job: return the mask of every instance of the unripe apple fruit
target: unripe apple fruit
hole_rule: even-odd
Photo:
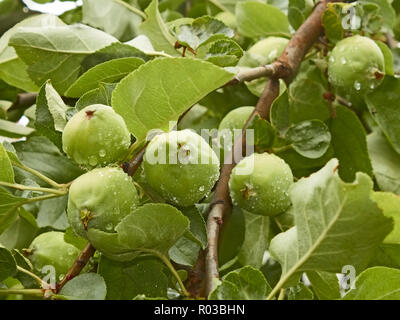
[[[220,123],[218,128],[220,137],[219,141],[223,156],[221,158],[223,161],[227,152],[229,152],[232,148],[233,143],[238,134],[241,134],[236,130],[241,130],[244,126],[255,108],[250,106],[243,106],[235,109],[231,111],[224,117]]]
[[[357,35],[344,39],[337,43],[331,54],[329,59],[328,70],[329,80],[333,86],[349,93],[355,93],[364,94],[371,91],[380,85],[383,80],[385,73],[385,65],[384,56],[378,45],[372,39]]]
[[[219,176],[219,159],[213,150],[201,136],[190,130],[184,130],[180,131],[174,131],[158,135],[152,139],[147,148],[144,157],[144,171],[146,179],[149,185],[167,201],[178,206],[185,207],[195,204],[209,193],[217,180]]]
[[[229,182],[230,194],[234,204],[252,213],[267,216],[275,216],[287,210],[291,204],[288,191],[293,182],[293,176],[290,167],[280,158],[272,154],[265,153],[261,154],[253,154],[241,160],[233,170]]]
[[[30,246],[30,252],[29,259],[32,263],[34,269],[45,274],[50,270],[42,270],[44,266],[54,267],[56,273],[57,281],[59,277],[65,275],[73,264],[81,251],[73,245],[64,241],[64,232],[50,232],[42,233],[33,240]]]
[[[67,123],[64,129],[62,137],[63,149],[66,154],[77,163],[91,168],[98,166],[102,166],[122,160],[126,154],[130,145],[130,134],[122,117],[114,111],[111,107],[99,104],[88,106],[76,113]]]
[[[275,61],[283,52],[290,40],[280,37],[275,37],[271,36],[271,37],[266,38],[259,41],[247,50],[247,51],[241,60],[239,65],[245,67],[257,67],[261,65],[269,64]]]
[[[97,168],[82,175],[73,181],[69,191],[68,207],[67,212],[70,224],[76,234],[87,239],[87,229],[94,228],[109,233],[113,233],[116,226],[123,218],[134,210],[139,204],[138,194],[132,179],[122,169],[114,167],[108,167],[104,168]]]

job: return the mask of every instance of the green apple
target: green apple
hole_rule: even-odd
[[[144,171],[146,179],[149,185],[167,201],[177,206],[186,207],[193,205],[209,194],[219,176],[219,159],[213,150],[201,136],[190,130],[186,129],[181,131],[174,131],[158,135],[152,139],[147,148],[144,157]]]
[[[130,134],[122,117],[115,112],[111,107],[99,104],[88,106],[76,113],[67,123],[64,129],[62,137],[63,149],[66,154],[77,163],[89,167],[103,166],[120,161],[126,155],[130,145]]]
[[[115,167],[108,167],[104,168],[98,168],[88,172],[75,179],[70,187],[67,212],[69,222],[76,234],[87,239],[87,229],[94,228],[109,233],[113,233],[117,225],[123,218],[134,210],[139,204],[139,199],[138,194],[132,179],[122,169]]]
[[[265,153],[261,154],[253,154],[241,160],[233,170],[230,177],[229,184],[231,198],[234,204],[252,213],[267,216],[275,216],[287,210],[291,204],[289,196],[289,189],[293,182],[293,176],[290,167],[280,158],[272,154]]]
[[[378,45],[372,39],[357,35],[345,39],[337,43],[329,58],[328,71],[329,80],[333,86],[348,93],[352,93],[365,94],[371,91],[380,85],[383,80],[385,73],[385,65],[384,56]]]
[[[80,250],[71,244],[64,241],[64,233],[52,231],[50,232],[42,233],[33,240],[30,246],[30,253],[29,258],[35,270],[39,272],[42,272],[43,267],[48,266],[54,267],[56,273],[57,281],[62,276],[66,274],[80,253]],[[44,270],[43,269],[43,273],[49,272]]]

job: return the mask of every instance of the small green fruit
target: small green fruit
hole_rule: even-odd
[[[223,156],[221,156],[221,160],[224,160],[226,153],[230,151],[232,147],[234,141],[239,131],[234,132],[236,128],[236,130],[240,130],[243,128],[250,116],[253,112],[255,108],[250,106],[240,107],[235,109],[231,111],[224,117],[220,123],[218,128],[220,136],[220,146],[223,152],[222,151]]]
[[[130,134],[122,117],[115,112],[111,107],[99,104],[95,104],[84,108],[74,115],[68,122],[64,129],[62,137],[63,149],[66,154],[78,164],[90,167],[102,166],[122,160],[126,154],[130,145]]]
[[[30,246],[31,253],[29,258],[33,265],[35,270],[42,273],[42,268],[46,266],[51,266],[55,268],[57,280],[60,277],[66,274],[80,253],[80,250],[71,244],[64,241],[64,233],[60,232],[47,232],[41,234],[34,239]],[[48,271],[43,270],[43,273],[47,273]]]
[[[251,106],[243,106],[245,107],[240,107],[235,109],[231,111],[224,117],[220,123],[219,128],[219,130],[229,129],[231,130],[238,129],[242,129],[255,108]]]
[[[82,175],[75,180],[70,187],[67,212],[69,221],[76,234],[87,239],[87,229],[94,228],[109,233],[113,233],[119,222],[134,209],[139,205],[139,198],[135,186],[132,179],[120,168],[112,168],[108,167],[95,169]]]
[[[267,216],[274,216],[283,212],[290,206],[289,189],[293,182],[293,176],[290,167],[280,158],[272,154],[265,153],[261,154],[254,154],[241,160],[233,170],[229,182],[230,194],[234,204],[252,213]]]
[[[380,85],[383,80],[385,73],[385,63],[383,54],[379,47],[374,41],[369,38],[357,35],[341,40],[334,48],[329,59],[328,69],[329,81],[336,87],[350,93],[355,93],[364,94],[371,91]]]
[[[290,40],[280,37],[269,37],[259,41],[250,48],[248,50],[240,61],[239,65],[245,67],[257,67],[261,65],[269,64],[275,61],[283,52]]]
[[[144,171],[146,179],[150,186],[166,200],[171,203],[183,207],[191,206],[196,203],[209,193],[217,180],[219,176],[219,160],[216,154],[202,137],[196,133],[190,130],[184,130],[180,131],[174,131],[158,135],[152,139],[147,148],[144,157]]]

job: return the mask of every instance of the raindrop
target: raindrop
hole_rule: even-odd
[[[90,156],[89,159],[89,164],[92,166],[96,166],[98,162],[96,156]]]
[[[361,89],[361,83],[357,81],[354,83],[354,88],[358,91],[362,90]]]
[[[99,156],[101,157],[105,157],[106,155],[106,151],[103,149],[102,148],[99,152]]]

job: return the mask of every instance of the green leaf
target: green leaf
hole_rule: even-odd
[[[0,243],[4,246],[9,249],[21,249],[29,247],[30,244],[36,235],[39,229],[34,216],[30,212],[26,211],[23,207],[19,207],[14,214],[15,218],[12,223],[0,236]]]
[[[268,249],[270,237],[270,218],[266,216],[256,215],[246,211],[243,211],[244,216],[245,220],[245,230],[244,241],[240,250],[238,257],[239,262],[243,265],[248,265],[253,267],[258,268],[262,267],[263,263],[263,258],[266,251]]]
[[[68,89],[65,93],[65,96],[79,98],[84,94],[89,91],[97,88],[101,82],[104,83],[112,83],[117,82],[136,69],[145,62],[141,59],[133,57],[129,57],[125,58],[114,59],[97,65],[80,76]]]
[[[50,227],[54,229],[60,230],[64,230],[69,226],[66,213],[66,209],[68,200],[67,194],[66,196],[45,200],[40,202],[39,206],[39,210],[37,216],[37,223],[40,228]]]
[[[336,118],[333,118],[330,122],[330,126],[332,138],[332,145],[335,153],[335,157],[339,159],[339,172],[340,176],[344,181],[349,182],[354,180],[357,172],[363,172],[372,177],[373,175],[371,162],[369,158],[366,140],[366,133],[362,124],[354,112],[343,106],[336,106]]]
[[[133,251],[123,243],[122,244],[117,233],[109,233],[101,231],[96,229],[90,228],[88,231],[88,238],[91,244],[99,251],[104,255],[109,258],[116,261],[129,261],[137,257],[140,253],[136,251]]]
[[[383,32],[391,32],[392,27],[393,28],[396,21],[396,14],[391,4],[392,1],[384,0],[360,0],[359,2],[362,4],[372,4],[370,3],[376,4],[379,8],[379,14],[383,17],[381,18],[384,28]]]
[[[33,271],[33,267],[32,264],[28,258],[24,257],[22,253],[20,251],[13,249],[15,250],[11,250],[12,253],[17,265],[25,269],[26,270]],[[29,275],[23,272],[20,271],[19,270],[15,276],[21,283],[24,287],[25,288],[34,288],[38,285],[37,284],[36,280],[34,279]]]
[[[271,111],[271,123],[283,137],[288,128],[293,124],[308,120],[319,120],[324,121],[328,120],[331,116],[329,103],[322,96],[328,91],[326,87],[326,81],[322,76],[320,70],[316,67],[304,62],[302,71],[296,78],[289,87],[288,91],[283,92],[277,100],[273,104]]]
[[[83,170],[78,167],[70,160],[52,143],[46,137],[34,136],[25,141],[21,141],[14,144],[16,150],[19,158],[23,163],[25,165],[40,172],[46,176],[59,183],[69,183],[77,177],[83,174]],[[33,176],[24,172],[24,174],[36,182],[38,180]],[[39,179],[38,183],[42,183]]]
[[[375,267],[366,270],[360,274],[357,278],[355,285],[356,288],[348,292],[343,298],[343,300],[400,300],[400,270],[383,267]]]
[[[154,258],[137,258],[128,262],[119,262],[113,261],[102,256],[99,263],[98,272],[105,280],[107,287],[107,299],[112,300],[127,300],[132,299],[138,295],[144,295],[147,297],[167,297],[168,279],[166,275],[163,271],[164,267],[162,263]]]
[[[394,61],[393,54],[389,47],[384,43],[380,41],[376,41],[377,46],[378,45],[382,52],[384,56],[385,60],[385,74],[390,76],[394,76]]]
[[[204,16],[194,20],[191,24],[185,24],[177,26],[173,29],[178,43],[183,46],[191,48],[196,51],[200,47],[212,42],[220,39],[231,38],[234,36],[234,31],[228,27],[222,22],[209,16]]]
[[[265,37],[273,35],[285,35],[289,33],[289,24],[287,16],[280,10],[274,6],[257,2],[250,2],[239,2],[236,6],[236,16],[239,33],[247,37],[254,38]]]
[[[134,57],[139,58],[145,61],[149,60],[149,57],[142,51],[138,49],[131,45],[117,42],[115,42],[110,45],[100,49],[94,53],[86,57],[82,62],[82,71],[83,73],[94,67],[99,64],[115,59],[126,58]]]
[[[378,184],[379,188],[383,191],[393,192],[400,195],[400,154],[396,152],[381,132],[374,132],[367,136],[368,149],[370,158],[371,158],[374,174]]]
[[[313,1],[305,0],[289,0],[288,17],[290,23],[293,28],[297,30],[303,23],[307,17],[311,12],[313,8]]]
[[[243,55],[243,51],[241,47],[234,41],[229,39],[219,40],[214,42],[206,53],[205,60],[219,66],[224,67],[231,66],[235,66]]]
[[[79,249],[82,250],[84,249],[88,242],[87,240],[81,237],[76,235],[72,228],[73,227],[67,227],[64,233],[64,241],[73,245]]]
[[[130,40],[138,33],[138,27],[142,20],[143,13],[138,9],[127,4],[123,6],[123,2],[120,3],[116,1],[102,0],[84,0],[82,7],[82,22],[89,25],[102,30],[114,36],[122,41]],[[118,17],[118,23],[116,23],[116,17]],[[137,12],[133,11],[133,10],[137,10]],[[130,10],[130,8],[134,9]]]
[[[374,256],[371,260],[368,267],[382,266],[399,269],[400,267],[400,245],[398,244],[381,244],[377,249],[375,252]]]
[[[328,128],[325,123],[319,120],[308,120],[296,124],[291,126],[287,132],[286,135],[287,140],[291,143],[293,149],[301,155],[308,158],[315,159],[322,157],[328,149],[331,141],[331,135]]]
[[[263,274],[258,270],[249,266],[246,266],[238,270],[228,273],[223,279],[221,284],[210,294],[209,299],[212,300],[264,300],[271,291],[271,288],[267,282]]]
[[[392,229],[393,225],[391,219],[385,217],[371,198],[373,184],[371,179],[363,173],[358,173],[354,182],[349,184],[342,182],[337,173],[338,161],[334,158],[322,169],[308,178],[303,178],[293,185],[290,192],[295,218],[295,226],[287,231],[278,235],[271,241],[270,250],[271,256],[282,265],[282,276],[278,288],[283,286],[293,276],[299,272],[313,270],[335,272],[340,272],[344,265],[352,265],[359,271],[365,268],[374,251]]]
[[[46,137],[56,145],[61,151],[62,147],[62,132],[67,122],[67,115],[66,115],[68,108],[65,104],[62,99],[48,80],[41,88],[37,97],[36,104],[36,112],[35,127],[39,134]]]
[[[342,18],[340,14],[337,10],[335,4],[329,3],[327,8],[323,14],[322,19],[322,23],[324,27],[326,34],[326,35],[330,42],[336,43],[343,39],[344,35],[344,31],[342,25]]]
[[[64,287],[61,290],[59,294],[65,297],[69,300],[104,300],[106,296],[107,292],[106,285],[104,279],[100,275],[93,273],[88,273],[79,275],[66,283]]]
[[[339,285],[339,281],[335,273],[331,273],[322,271],[308,271],[307,276],[312,286],[312,288],[319,300],[336,300],[341,298],[340,288]]]
[[[9,45],[9,39],[18,31],[20,27],[59,26],[66,25],[57,17],[52,15],[44,14],[43,15],[39,15],[28,18],[13,26],[13,27],[3,34],[0,40],[0,77],[6,82],[11,85],[29,92],[34,92],[39,89],[36,84],[32,81],[27,72],[27,65],[20,59],[15,51],[16,50]]]
[[[14,196],[6,190],[0,187],[0,235],[16,220],[17,216],[17,209],[25,203],[26,199],[19,197]]]
[[[110,106],[111,104],[112,93],[116,86],[116,84],[112,83],[100,83],[98,88],[89,91],[80,97],[75,106],[76,110],[80,110],[87,106],[95,104],[101,104],[105,105]]]
[[[386,76],[382,84],[370,94],[365,97],[365,100],[368,106],[370,112],[377,123],[390,142],[397,153],[400,153],[400,128],[398,124],[400,120],[400,114],[398,111],[397,104],[400,98],[400,79],[388,76]]]
[[[268,121],[256,115],[252,123],[249,128],[254,130],[254,143],[256,150],[260,151],[268,149],[272,147],[275,141],[276,137],[276,131]]]
[[[26,127],[13,122],[1,119],[0,120],[0,136],[3,136],[11,138],[19,138],[28,136],[32,134],[35,130],[32,128]]]
[[[153,0],[150,5],[146,8],[145,13],[147,14],[147,18],[139,27],[140,33],[146,35],[150,39],[153,46],[157,51],[162,51],[170,55],[175,56],[179,54],[174,47],[176,40],[169,31],[167,27],[162,18],[158,9],[158,0]]]
[[[200,247],[199,243],[190,234],[186,234],[178,239],[176,243],[169,249],[168,254],[171,260],[180,265],[189,266],[191,267],[194,266],[198,258]]]
[[[391,193],[379,192],[374,192],[372,195],[372,199],[377,203],[378,207],[382,210],[383,214],[387,217],[393,218],[394,223],[394,227],[391,233],[384,239],[383,243],[394,244],[400,244],[400,196]]]
[[[7,249],[3,247],[0,247],[0,281],[2,281],[7,278],[13,276],[17,273],[16,262],[11,252]]]
[[[14,173],[12,165],[7,152],[3,145],[1,143],[0,146],[0,165],[1,169],[0,174],[0,181],[2,181],[10,183],[14,183]]]
[[[177,209],[170,205],[164,204],[145,204],[134,211],[122,220],[116,228],[120,241],[127,247],[133,251],[148,251],[146,250],[156,251],[165,254],[189,228],[189,220]]]
[[[81,68],[81,63],[85,57],[104,47],[109,45],[117,40],[113,37],[101,31],[84,25],[76,24],[76,25],[52,27],[22,27],[15,33],[11,36],[9,44],[14,47],[18,55],[28,66],[27,72],[37,85],[41,85],[50,78],[55,89],[61,94],[78,78]]]
[[[146,63],[122,80],[117,86],[112,95],[112,106],[124,119],[130,131],[139,141],[144,140],[148,132],[153,129],[169,130],[169,121],[177,121],[180,115],[209,93],[223,85],[233,78],[233,74],[210,63],[186,58],[160,58]]]
[[[221,229],[220,235],[218,255],[218,261],[221,266],[235,258],[238,254],[243,244],[244,239],[245,235],[245,225],[244,214],[242,210],[238,207],[234,207],[231,215],[224,220],[224,227],[225,228]]]
[[[313,292],[306,286],[302,283],[298,283],[296,286],[288,288],[288,300],[313,300],[314,296]]]
[[[194,207],[183,208],[181,209],[183,214],[189,219],[190,223],[190,233],[196,238],[203,249],[205,249],[206,248],[208,243],[207,238],[207,233],[206,224],[204,219],[198,208],[194,206]]]

